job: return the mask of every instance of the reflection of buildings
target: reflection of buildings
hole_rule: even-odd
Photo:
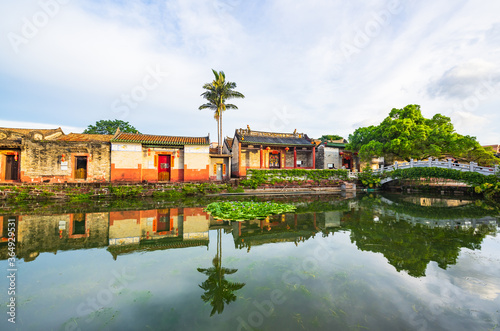
[[[322,232],[326,235],[336,228],[340,227],[341,211],[331,211],[319,213],[314,212],[297,214],[273,215],[264,220],[253,220],[241,222],[233,222],[233,236],[236,248],[248,248],[249,251],[252,246],[283,242],[292,242],[297,245],[301,242],[315,236],[317,232]]]
[[[55,254],[59,251],[100,247],[107,245],[108,233],[108,213],[84,213],[80,214],[40,215],[0,216],[0,221],[4,230],[9,218],[17,218],[16,233],[17,240],[16,249],[17,258],[27,261],[33,260],[42,252],[52,252]],[[0,256],[4,260],[6,252],[2,247]]]
[[[170,208],[164,209],[91,213],[82,213],[51,215],[34,215],[0,216],[0,260],[8,259],[8,247],[7,242],[8,230],[7,226],[9,218],[16,220],[16,250],[17,258],[32,262],[40,253],[79,249],[84,249],[109,246],[108,249],[116,260],[118,255],[137,251],[198,246],[208,246],[209,216],[200,208]]]
[[[117,212],[111,212],[110,215],[109,245],[108,249],[115,259],[120,255],[138,251],[200,246],[208,246],[209,216],[203,210],[203,208],[169,208],[169,209]]]
[[[420,197],[409,196],[401,200],[412,203],[416,205],[430,207],[430,206],[437,207],[456,207],[466,205],[472,203],[472,201],[457,199],[448,199],[432,197]]]

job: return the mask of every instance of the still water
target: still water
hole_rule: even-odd
[[[54,214],[1,215],[0,268],[8,275],[7,221],[16,222],[15,325],[8,321],[9,315],[3,312],[0,324],[2,330],[365,330],[492,330],[500,326],[500,269],[499,208],[481,201],[453,198],[393,195],[365,195],[350,199],[338,197],[312,197],[288,202],[298,206],[296,213],[274,216],[262,221],[229,222],[216,221],[203,211],[203,207],[159,206],[155,209],[100,211]],[[3,276],[0,298],[4,312],[12,296],[8,294],[9,283]]]

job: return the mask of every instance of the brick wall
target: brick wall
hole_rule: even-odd
[[[22,182],[48,182],[52,183],[63,182],[76,182],[80,181],[95,182],[110,181],[110,143],[92,142],[47,141],[36,141],[24,140],[21,147],[20,164],[20,178]],[[79,180],[75,179],[76,163],[76,156],[83,156],[87,157],[86,179]],[[65,166],[63,162],[68,162]],[[64,161],[62,156],[64,153]]]

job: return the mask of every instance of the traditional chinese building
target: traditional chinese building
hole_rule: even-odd
[[[169,181],[173,182],[186,181],[208,181],[210,176],[209,137],[186,137],[125,133],[119,131],[111,141],[111,182]]]
[[[0,181],[7,182],[43,182],[52,183],[85,181],[90,182],[96,182],[109,181],[110,175],[110,139],[114,136],[110,135],[65,134],[60,128],[48,130],[44,129],[30,129],[0,128]]]
[[[315,169],[315,146],[310,138],[305,134],[296,132],[296,130],[292,133],[276,133],[272,132],[252,131],[247,125],[247,129],[237,129],[232,141],[231,152],[232,158],[231,165],[233,176],[240,177],[246,176],[247,169],[292,169],[296,168]]]
[[[345,149],[347,142],[344,138],[339,140],[330,140],[318,142],[316,149],[316,169],[339,169],[360,170],[360,165],[357,153],[353,153]]]
[[[496,157],[500,158],[500,144],[495,144],[497,145],[487,145],[481,146],[487,150],[492,150]]]
[[[227,148],[223,149],[221,154],[218,147],[214,147],[210,149],[210,175],[209,177],[211,181],[225,181],[230,179],[231,175],[231,155]]]

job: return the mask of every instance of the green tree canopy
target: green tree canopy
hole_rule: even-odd
[[[225,75],[223,71],[218,72],[212,69],[214,76],[214,80],[210,83],[203,84],[203,87],[206,91],[200,95],[208,102],[199,107],[200,110],[207,109],[214,111],[214,118],[216,119],[218,127],[218,139],[219,153],[222,153],[222,141],[223,143],[222,135],[222,113],[227,109],[238,109],[237,105],[226,103],[227,100],[235,98],[244,98],[243,94],[234,90],[237,86],[236,83],[225,80]]]
[[[323,135],[318,139],[320,140],[324,142],[324,141],[333,140],[338,140],[345,139],[341,136],[337,135]]]
[[[449,117],[437,114],[430,119],[423,118],[419,105],[408,105],[401,109],[392,109],[388,116],[378,126],[360,127],[353,134],[349,135],[349,142],[346,148],[358,152],[363,161],[373,157],[385,157],[389,159],[402,159],[408,161],[412,159],[424,159],[430,157],[440,157],[449,156],[462,160],[478,162],[483,165],[490,165],[496,161],[493,153],[486,150],[478,143],[475,137],[457,134]]]
[[[138,130],[127,122],[120,120],[114,119],[116,120],[103,120],[97,121],[95,125],[90,125],[85,129],[83,133],[90,134],[114,134],[119,127],[121,132],[132,133],[141,133]]]

